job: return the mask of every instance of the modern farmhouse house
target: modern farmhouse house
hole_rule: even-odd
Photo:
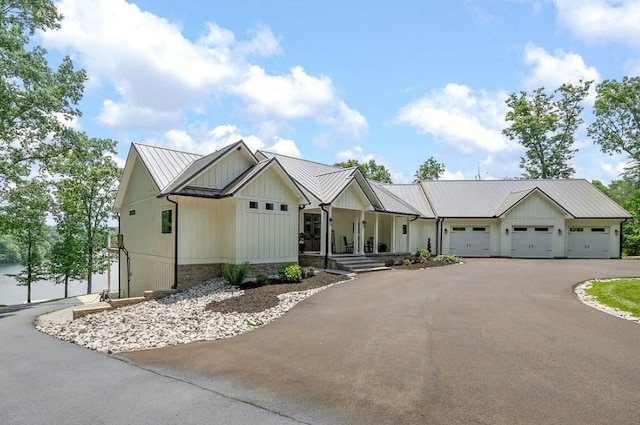
[[[429,248],[433,254],[448,253],[463,257],[578,258],[618,258],[621,253],[621,223],[631,216],[586,180],[426,181],[419,184],[382,184],[367,180],[357,168],[346,169],[263,151],[253,153],[240,141],[205,156],[133,143],[128,156],[114,208],[119,215],[123,246],[120,264],[121,296],[134,296],[150,289],[182,288],[220,274],[224,264],[250,262],[254,273],[273,274],[281,263],[298,263],[339,268],[342,259],[355,257],[378,260],[408,256],[420,248]]]

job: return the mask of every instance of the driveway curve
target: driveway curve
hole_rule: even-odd
[[[640,276],[640,261],[606,260],[549,260],[470,259],[464,265],[417,271],[391,271],[362,275],[356,280],[329,289],[302,302],[281,319],[265,327],[231,339],[124,354],[130,361],[155,371],[206,387],[215,387],[218,382],[228,382],[229,395],[241,395],[263,407],[309,423],[390,424],[637,424],[640,413],[640,325],[605,314],[579,302],[573,294],[573,285],[591,278]]]

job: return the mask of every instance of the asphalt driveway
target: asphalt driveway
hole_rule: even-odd
[[[240,398],[265,409],[295,418],[303,423],[396,424],[637,424],[640,417],[640,325],[605,314],[580,303],[571,292],[574,285],[589,278],[640,276],[640,261],[471,259],[465,265],[419,271],[391,271],[362,275],[355,281],[340,285],[307,299],[278,321],[252,332],[232,339],[126,354],[126,358],[149,369],[213,390],[225,381],[226,396]]]

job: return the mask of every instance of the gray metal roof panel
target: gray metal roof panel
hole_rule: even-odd
[[[383,184],[382,187],[383,187],[420,212],[421,216],[425,218],[435,218],[435,214],[422,188],[419,184]]]
[[[379,200],[381,201],[384,211],[388,212],[418,216],[422,216],[421,212],[401,199],[393,193],[385,188],[382,184],[373,181],[369,181],[370,184]]]
[[[227,185],[222,191],[222,196],[227,196],[232,195],[239,190],[250,181],[259,173],[270,164],[273,160],[264,160],[253,166],[248,169],[243,173]]]
[[[342,193],[349,183],[353,181],[354,168],[348,168],[344,169],[341,169],[328,173],[316,176],[322,195],[322,201],[326,203],[331,203]]]
[[[168,184],[184,171],[192,162],[202,157],[201,155],[183,152],[165,148],[134,143],[133,145],[152,177],[159,190],[162,191],[166,188]]]
[[[333,192],[328,188],[323,189],[321,181],[316,176],[345,170],[344,169],[328,165],[302,159],[287,156],[271,152],[260,151],[261,155],[267,158],[276,158],[288,174],[300,185],[306,189],[321,202],[331,202],[326,197],[324,193],[325,189],[329,192]]]
[[[441,180],[433,181],[425,181],[421,183],[437,216],[442,217],[494,217],[501,208],[510,193],[538,188],[542,191],[570,214],[577,218],[625,218],[630,217],[629,213],[619,206],[586,180],[519,180],[445,181]]]

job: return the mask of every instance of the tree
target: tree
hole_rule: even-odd
[[[626,153],[630,160],[626,174],[633,177],[636,182],[640,182],[640,77],[632,77],[624,76],[622,82],[614,80],[606,80],[596,85],[596,100],[594,106],[595,121],[588,128],[588,134],[594,141],[600,145],[602,151],[609,154],[620,153]]]
[[[86,75],[84,71],[75,71],[70,57],[64,57],[55,71],[51,69],[47,61],[45,49],[32,43],[31,38],[36,30],[54,30],[60,27],[61,18],[52,0],[0,0],[0,200],[6,196],[6,190],[11,184],[27,177],[35,165],[47,164],[49,158],[68,151],[70,146],[64,144],[64,134],[68,129],[61,118],[68,119],[81,115],[77,105],[81,99]]]
[[[9,275],[17,280],[19,285],[27,285],[27,303],[31,302],[31,284],[47,278],[44,262],[46,255],[46,241],[47,231],[45,222],[48,209],[51,201],[46,183],[37,178],[25,181],[9,192],[5,204],[2,209],[2,221],[4,228],[14,239],[21,251],[21,265],[25,267],[18,274]]]
[[[392,183],[391,174],[385,166],[381,164],[377,164],[375,160],[371,158],[368,162],[362,163],[354,159],[349,159],[348,161],[333,164],[336,167],[349,168],[354,167],[358,167],[364,176],[365,178],[384,183]]]
[[[505,120],[512,124],[502,131],[510,140],[516,141],[526,148],[526,157],[521,157],[520,166],[524,171],[522,177],[534,179],[557,178],[567,178],[572,176],[575,171],[569,163],[577,150],[571,148],[575,140],[575,133],[579,125],[583,122],[582,115],[583,107],[580,103],[587,95],[591,82],[581,82],[576,85],[564,84],[551,94],[545,93],[544,88],[538,88],[530,94],[521,90],[520,94],[512,93],[506,101],[509,110],[506,115]]]
[[[87,267],[85,259],[86,255],[86,244],[83,243],[83,231],[80,220],[73,213],[76,208],[71,208],[67,205],[64,207],[59,207],[55,213],[57,225],[58,240],[52,246],[49,259],[49,273],[56,283],[64,283],[64,297],[68,298],[68,287],[70,279],[80,280],[87,275]],[[59,195],[58,203],[63,203],[71,201],[68,198],[64,199]],[[66,210],[70,210],[71,214],[64,213]]]
[[[442,176],[445,171],[445,165],[435,160],[436,159],[432,156],[422,164],[416,172],[415,175],[414,183],[418,183],[425,180],[438,180]]]
[[[596,179],[591,183],[617,203],[631,213],[633,217],[623,223],[622,230],[622,250],[625,255],[640,255],[640,192],[635,181],[626,176],[621,179],[612,181],[608,187]]]
[[[56,268],[73,277],[78,270],[85,270],[87,281],[87,294],[92,292],[92,274],[104,272],[110,265],[108,257],[105,253],[108,221],[112,214],[111,209],[115,198],[120,170],[112,158],[115,153],[115,142],[107,139],[88,138],[84,133],[76,133],[72,144],[77,147],[66,156],[58,158],[55,162],[54,170],[60,174],[60,179],[56,184],[57,216],[58,224],[62,226],[59,249],[70,248],[68,252],[55,256]],[[72,267],[74,262],[81,263],[83,267],[76,270]],[[78,234],[81,247],[76,246]]]

